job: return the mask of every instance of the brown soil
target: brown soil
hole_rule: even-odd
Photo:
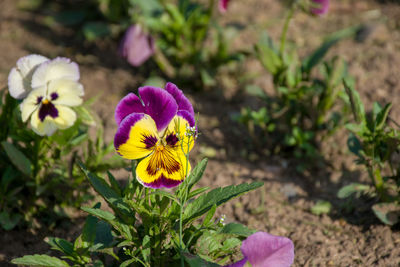
[[[183,88],[195,104],[195,109],[200,112],[199,128],[201,132],[193,158],[197,161],[205,155],[212,155],[201,185],[213,187],[262,180],[265,184],[263,189],[242,197],[219,209],[218,214],[227,214],[227,221],[237,221],[259,230],[290,237],[295,245],[295,266],[400,266],[400,236],[399,229],[380,224],[362,201],[353,204],[357,207],[351,214],[343,212],[344,203],[334,196],[340,187],[353,181],[367,181],[364,173],[353,163],[354,157],[344,148],[347,133],[343,132],[326,145],[331,152],[326,158],[331,164],[306,175],[297,174],[292,160],[275,157],[263,157],[247,151],[248,138],[243,130],[229,119],[231,115],[245,105],[256,105],[252,98],[243,95],[238,82],[234,80],[214,91],[194,93],[188,88]],[[111,142],[115,129],[113,110],[119,99],[129,91],[134,91],[146,78],[149,66],[137,70],[131,67],[117,56],[117,43],[110,41],[99,41],[94,44],[83,42],[78,43],[73,31],[60,26],[46,27],[46,16],[18,10],[14,0],[0,0],[0,81],[0,85],[6,85],[8,73],[18,58],[31,53],[39,53],[50,57],[67,56],[80,63],[82,81],[86,90],[86,98],[101,95],[94,107],[106,125],[106,140]],[[395,103],[400,103],[400,19],[400,4],[371,1],[337,0],[332,2],[332,7],[328,17],[314,18],[299,13],[290,27],[290,40],[295,41],[304,54],[321,41],[321,37],[345,27],[366,23],[371,31],[366,39],[359,43],[349,40],[343,41],[332,50],[331,54],[339,54],[349,62],[350,73],[356,77],[358,90],[369,108],[374,100],[383,103],[390,101],[395,105],[391,115],[395,119],[400,119],[400,110]],[[278,0],[232,1],[228,12],[222,20],[226,23],[242,24],[246,26],[234,43],[235,48],[249,49],[257,40],[258,33],[265,29],[275,38],[280,34],[283,10]],[[82,219],[71,222],[65,222],[50,230],[41,232],[17,231],[0,231],[0,266],[8,266],[11,259],[22,255],[49,252],[49,247],[43,242],[44,236],[57,236],[72,240],[79,234]],[[244,66],[246,70],[260,74],[255,82],[267,91],[271,90],[270,78],[254,60],[248,60]],[[335,206],[330,215],[315,216],[309,210],[319,200],[328,200]]]

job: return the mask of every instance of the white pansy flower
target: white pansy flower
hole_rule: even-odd
[[[18,99],[22,99],[26,97],[28,93],[32,90],[31,82],[32,76],[35,71],[41,63],[48,61],[49,59],[45,57],[40,55],[33,54],[21,58],[17,61],[16,66],[10,72],[8,78],[8,86],[10,95],[14,98]]]
[[[78,65],[66,58],[57,58],[43,63],[37,68],[32,77],[32,91],[24,100],[20,105],[21,110],[22,120],[25,122],[30,118],[32,128],[37,134],[50,136],[58,129],[65,129],[73,125],[76,119],[76,114],[70,107],[81,105],[84,93],[83,86],[78,82],[79,78],[79,70]]]

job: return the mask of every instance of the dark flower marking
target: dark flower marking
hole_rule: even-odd
[[[39,119],[43,122],[47,116],[51,116],[53,118],[57,118],[58,116],[58,111],[56,107],[51,102],[47,101],[45,102],[43,102],[39,110]]]
[[[44,97],[41,96],[37,97],[37,101],[36,104],[38,105],[42,102],[43,98]]]
[[[157,137],[151,136],[147,136],[143,135],[143,137],[142,142],[146,145],[146,149],[147,149],[151,148],[155,146],[158,140]]]
[[[55,92],[51,93],[50,97],[51,95],[51,100],[53,101],[57,99],[58,98],[58,94]]]
[[[156,175],[158,171],[163,170],[165,170],[168,174],[172,174],[179,171],[181,167],[180,163],[176,160],[175,161],[174,155],[170,152],[168,148],[165,147],[163,150],[157,150],[149,157],[151,157],[148,165],[146,169],[147,173],[151,176],[152,176]]]
[[[168,134],[166,138],[166,141],[169,146],[174,147],[179,140],[177,136],[173,133],[169,134]]]

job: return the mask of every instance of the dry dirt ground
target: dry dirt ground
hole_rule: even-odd
[[[226,214],[228,221],[237,221],[259,230],[290,237],[295,245],[295,261],[293,266],[400,266],[400,235],[398,227],[394,228],[380,224],[362,202],[356,204],[356,209],[350,215],[342,212],[344,203],[335,197],[337,190],[351,181],[365,181],[365,176],[353,163],[354,158],[344,149],[346,134],[328,142],[335,152],[327,155],[330,165],[303,176],[296,173],[291,160],[277,157],[256,157],[238,145],[246,142],[247,137],[230,119],[231,114],[238,111],[241,106],[252,103],[251,99],[243,96],[238,101],[241,89],[234,80],[231,88],[217,88],[213,91],[195,93],[188,88],[183,88],[195,104],[195,109],[200,112],[199,128],[201,133],[193,159],[198,161],[202,156],[212,154],[205,176],[200,184],[214,187],[252,181],[262,181],[266,184],[261,190],[242,197],[218,210],[219,215]],[[22,11],[16,8],[16,0],[0,0],[0,84],[2,88],[6,83],[8,73],[18,58],[31,53],[39,53],[49,57],[62,56],[70,57],[80,64],[82,81],[86,91],[86,98],[101,95],[94,108],[105,122],[109,142],[115,130],[112,111],[119,99],[129,91],[134,91],[145,79],[151,65],[138,70],[131,67],[117,56],[117,43],[110,41],[101,41],[91,44],[85,42],[77,43],[73,31],[59,26],[48,28],[45,22],[45,16]],[[363,100],[370,108],[373,101],[390,101],[395,105],[391,117],[400,119],[398,105],[400,98],[400,5],[393,2],[385,3],[377,1],[334,0],[329,15],[322,18],[312,18],[299,13],[290,27],[290,38],[305,53],[320,42],[321,37],[345,27],[365,23],[369,25],[370,33],[366,39],[361,42],[346,40],[337,45],[331,53],[338,53],[349,62],[350,72],[357,78],[357,86]],[[233,0],[229,10],[223,18],[224,23],[234,23],[246,26],[234,43],[235,48],[249,49],[257,40],[258,33],[265,29],[275,38],[279,35],[282,22],[282,8],[278,0],[253,0],[239,1]],[[42,241],[46,235],[62,237],[72,241],[81,230],[67,222],[52,231],[32,232],[22,230],[5,232],[0,229],[0,266],[8,266],[9,259],[27,254],[48,253],[49,247]],[[329,200],[334,208],[330,215],[315,216],[309,210],[319,200]],[[270,78],[265,74],[256,78],[256,83],[264,87],[266,91],[270,90]],[[245,66],[247,70],[255,73],[263,71],[254,60],[248,60]]]

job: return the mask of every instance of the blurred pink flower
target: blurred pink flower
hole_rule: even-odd
[[[227,11],[228,5],[230,1],[231,0],[219,0],[219,9],[220,13],[225,13]]]
[[[257,232],[257,233],[250,235],[247,239],[242,242],[241,250],[243,255],[244,255],[244,259],[226,267],[243,267],[248,261],[252,267],[289,267],[293,263],[294,257],[294,246],[292,241],[288,238],[279,236],[275,236],[264,232]]]
[[[320,15],[318,16],[324,15],[328,12],[329,8],[330,0],[312,0],[312,2],[313,4],[318,6],[319,4],[319,7],[312,7],[311,9],[311,13],[315,15]]]
[[[148,34],[144,33],[140,25],[133,25],[128,28],[122,40],[120,45],[119,52],[122,57],[126,58],[128,62],[132,65],[136,67],[142,64],[150,57],[154,54],[154,39]]]

